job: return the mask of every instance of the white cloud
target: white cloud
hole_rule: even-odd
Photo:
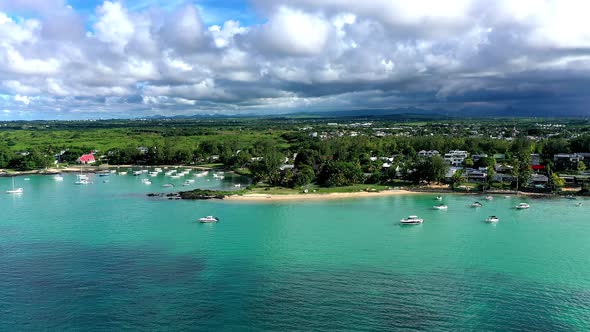
[[[15,110],[32,102],[42,111],[68,110],[106,112],[127,112],[134,110],[173,112],[202,109],[214,111],[251,109],[272,110],[297,107],[313,109],[380,107],[417,102],[447,102],[456,98],[482,98],[469,103],[495,103],[498,99],[517,100],[517,95],[505,97],[497,91],[525,92],[536,89],[540,80],[562,81],[560,89],[574,91],[582,98],[588,98],[581,92],[590,80],[590,26],[584,17],[590,10],[590,3],[577,0],[502,0],[491,2],[483,0],[364,0],[255,0],[263,23],[246,25],[236,19],[208,27],[202,19],[209,14],[205,5],[138,6],[141,10],[125,8],[125,2],[105,1],[96,8],[94,16],[83,16],[60,0],[0,1],[0,94],[11,96],[0,100],[0,107]],[[11,11],[33,13],[26,18],[17,17]],[[484,100],[493,91],[493,101]]]
[[[31,101],[29,97],[25,96],[22,96],[17,94],[14,98],[15,101],[21,102],[26,105],[29,105]]]

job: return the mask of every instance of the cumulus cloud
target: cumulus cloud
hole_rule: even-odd
[[[245,24],[236,18],[208,26],[202,18],[207,15],[207,6],[180,5],[176,7],[126,7],[124,2],[113,0],[101,2],[89,16],[61,0],[0,0],[0,96],[0,108],[18,113],[28,107],[44,117],[58,117],[68,113],[126,117],[144,114],[171,114],[187,112],[268,112],[401,107],[414,106],[433,109],[455,109],[485,105],[484,109],[518,107],[549,112],[548,105],[565,105],[578,113],[584,113],[589,102],[585,88],[590,80],[590,25],[586,24],[585,15],[590,9],[585,0],[500,0],[492,2],[481,0],[364,0],[252,0],[251,4],[262,17],[261,23]]]

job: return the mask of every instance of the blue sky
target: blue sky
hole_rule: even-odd
[[[578,0],[498,0],[491,3],[486,0],[261,0],[199,1],[129,0],[125,1],[47,0],[0,0],[0,120],[23,119],[57,119],[145,117],[153,115],[317,112],[343,110],[418,108],[448,114],[465,111],[477,114],[523,114],[537,116],[566,115],[589,115],[587,87],[590,82],[590,25],[586,23],[590,2]]]

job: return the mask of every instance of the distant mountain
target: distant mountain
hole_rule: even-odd
[[[186,119],[212,119],[235,118],[283,118],[298,117],[303,118],[307,117],[320,118],[383,118],[402,119],[406,120],[410,119],[433,120],[459,118],[520,117],[588,117],[590,114],[564,110],[559,112],[550,112],[533,109],[516,108],[511,106],[502,108],[474,107],[467,107],[457,110],[449,110],[441,108],[431,110],[414,107],[387,109],[365,109],[334,111],[300,111],[289,113],[278,113],[256,114],[252,113],[230,114],[201,114],[168,116],[158,115],[147,117],[147,119],[169,119],[173,120]]]

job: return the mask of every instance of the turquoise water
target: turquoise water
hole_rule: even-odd
[[[77,187],[74,175],[66,175],[64,182],[55,182],[51,177],[31,176],[29,182],[17,177],[17,182],[26,192],[18,197],[2,193],[11,186],[10,178],[0,178],[0,330],[81,330],[85,331],[122,330],[266,330],[330,331],[339,330],[371,331],[394,330],[532,330],[541,331],[590,330],[590,200],[577,208],[571,200],[540,200],[496,197],[490,203],[478,197],[446,195],[443,202],[449,206],[449,211],[432,210],[434,194],[316,202],[270,202],[176,201],[148,199],[144,194],[166,190],[161,185],[172,181],[159,176],[150,187],[141,183],[139,176],[110,176],[108,184],[95,175],[93,184]],[[231,188],[242,179],[226,177],[222,182],[209,177],[196,180],[199,187]],[[426,220],[421,226],[399,226],[399,219],[415,213]],[[217,215],[222,221],[216,224],[200,224],[194,221],[204,215]],[[510,208],[522,201],[530,202],[532,209],[521,211]],[[499,224],[487,224],[482,221],[491,214],[501,217]],[[485,205],[478,210],[467,206],[476,199]]]

